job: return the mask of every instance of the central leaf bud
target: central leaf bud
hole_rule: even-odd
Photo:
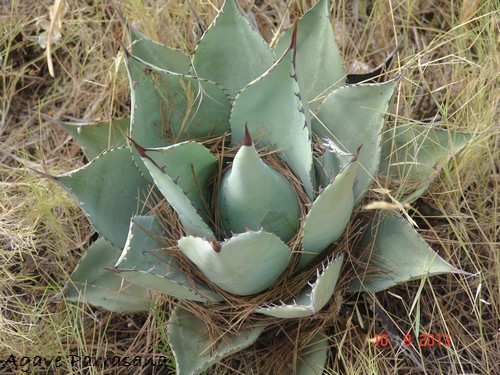
[[[219,199],[219,211],[222,222],[227,233],[233,232],[240,233],[244,232],[248,229],[256,231],[261,228],[276,235],[286,242],[298,231],[300,222],[300,206],[297,194],[291,182],[283,175],[263,162],[257,152],[246,127],[245,128],[245,138],[243,144],[236,154],[232,166],[223,176],[221,181]]]

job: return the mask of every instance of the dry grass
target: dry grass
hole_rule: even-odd
[[[405,374],[422,372],[406,353],[395,347],[377,348],[369,338],[380,332],[370,307],[378,302],[402,337],[404,333],[451,334],[452,347],[419,347],[414,338],[414,354],[429,374],[500,373],[500,228],[499,221],[500,172],[499,87],[500,55],[498,51],[500,22],[495,0],[428,1],[428,0],[336,1],[333,7],[334,25],[349,70],[377,66],[398,42],[401,46],[394,65],[395,71],[419,55],[407,72],[392,110],[394,121],[438,117],[450,128],[467,130],[476,134],[470,147],[450,163],[416,207],[422,235],[442,256],[456,266],[477,275],[473,277],[441,276],[410,283],[373,296],[353,296],[341,307],[341,319],[331,322],[329,372],[349,374]],[[166,321],[161,304],[151,314],[128,317],[63,302],[51,303],[47,298],[60,291],[94,233],[82,213],[63,190],[29,172],[28,166],[55,174],[84,164],[80,149],[62,130],[40,119],[43,113],[59,119],[103,120],[127,114],[128,84],[121,59],[119,41],[128,39],[110,1],[72,1],[62,19],[61,39],[51,45],[54,77],[50,76],[45,50],[38,45],[42,19],[48,19],[50,1],[4,1],[0,3],[0,372],[5,373],[1,363],[11,355],[54,359],[61,355],[60,367],[51,367],[53,373],[139,373],[147,367],[92,366],[73,362],[78,357],[140,356],[146,358],[169,356],[164,331]],[[125,17],[151,38],[191,52],[200,34],[195,19],[183,2],[125,0],[119,6]],[[287,12],[287,1],[249,1],[255,19],[268,41],[275,39],[278,24],[285,26],[310,6],[311,1],[294,0]],[[285,364],[293,362],[297,325],[276,326],[276,336],[286,340],[268,340],[271,348],[279,349],[280,357],[270,358],[273,349],[263,350],[260,343],[252,348],[263,360],[253,364],[259,369],[263,361]],[[206,2],[192,1],[201,22],[207,26],[222,1]],[[226,367],[243,368],[244,362],[229,362],[218,368],[219,373],[239,373]],[[46,367],[27,367],[27,373],[45,372]]]

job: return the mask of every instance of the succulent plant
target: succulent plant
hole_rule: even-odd
[[[427,245],[405,216],[402,203],[410,203],[426,189],[442,160],[464,148],[471,135],[411,124],[383,127],[390,100],[401,77],[379,83],[349,84],[331,26],[328,0],[321,0],[282,35],[274,49],[267,44],[235,0],[227,0],[216,19],[206,31],[191,56],[153,42],[133,28],[131,32],[131,52],[125,52],[131,92],[131,118],[106,124],[64,126],[83,146],[90,161],[85,167],[53,178],[74,195],[101,237],[90,246],[61,295],[70,301],[83,301],[117,312],[138,312],[150,309],[152,291],[171,296],[178,304],[169,314],[168,334],[179,374],[195,374],[251,344],[277,319],[312,317],[331,301],[338,279],[350,274],[345,292],[379,291],[421,276],[458,271]],[[213,311],[230,309],[232,297],[246,298],[258,319],[251,320],[235,335],[226,336],[213,347],[205,323],[188,308],[195,305]],[[374,181],[392,181],[400,213],[366,211],[360,204]],[[309,341],[315,349],[303,355],[297,374],[322,373],[328,346],[320,333]],[[355,214],[363,234],[340,249],[336,246]],[[356,261],[355,266],[343,264],[346,250]],[[302,282],[301,290],[289,285],[291,280]]]

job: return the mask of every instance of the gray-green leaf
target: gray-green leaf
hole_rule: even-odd
[[[204,186],[215,165],[215,160],[208,150],[196,142],[184,142],[164,148],[150,149],[144,149],[133,140],[135,148],[141,157],[143,162],[158,188],[178,215],[183,227],[188,233],[203,237],[210,238],[215,236],[212,231],[201,215],[202,211],[197,210],[196,206],[203,206],[202,194],[196,192],[197,186],[193,185],[194,177],[188,175],[194,172],[200,186]],[[147,152],[151,154],[162,153],[155,156],[159,163],[163,160],[166,164],[158,164]],[[186,183],[190,192],[184,191],[180,181],[183,177],[182,183]],[[188,155],[192,154],[193,157],[186,158],[186,150]],[[183,173],[177,182],[179,173]]]
[[[87,215],[91,223],[101,235],[118,247],[123,249],[129,229],[130,218],[136,214],[146,213],[150,210],[144,206],[149,188],[149,182],[141,174],[133,162],[128,148],[117,148],[104,153],[85,166],[74,171],[55,177],[56,181],[70,191],[75,197]]]
[[[203,239],[190,236],[181,238],[178,243],[179,248],[203,273],[209,280],[222,289],[228,292],[239,295],[251,295],[262,291],[268,288],[276,281],[286,268],[292,259],[291,250],[286,244],[273,234],[262,231],[251,231],[244,233],[238,234],[220,244],[215,244]]]
[[[297,195],[293,186],[287,178],[261,160],[247,132],[246,140],[248,144],[243,144],[236,154],[231,167],[223,176],[220,184],[219,205],[220,216],[227,233],[233,232],[241,233],[248,229],[256,231],[262,228],[266,231],[275,234],[285,242],[294,236],[299,228],[300,207]]]
[[[358,167],[357,159],[358,151],[355,156],[342,172],[338,175],[335,178],[314,201],[308,214],[304,222],[302,242],[303,247],[302,252],[302,256],[296,269],[300,270],[305,267],[315,259],[317,255],[327,248],[331,244],[341,236],[351,216],[354,204],[353,184]]]
[[[312,129],[317,135],[332,139],[341,147],[343,151],[352,154],[359,146],[363,144],[363,151],[358,159],[360,166],[357,173],[357,180],[354,187],[355,202],[359,202],[370,186],[379,169],[381,151],[381,136],[384,119],[389,103],[398,81],[394,80],[379,84],[364,84],[342,87],[332,92],[319,107],[317,115],[312,122]]]
[[[312,177],[312,149],[309,125],[304,114],[298,83],[295,78],[294,55],[294,49],[290,48],[269,70],[242,90],[236,98],[231,115],[232,144],[236,145],[244,141],[245,123],[254,138],[259,140],[256,144],[260,147],[269,147],[273,150],[279,151],[279,157],[286,163],[303,184],[305,191],[312,201],[313,196]]]
[[[328,0],[321,0],[298,20],[297,43],[297,74],[302,78],[299,82],[303,83],[303,94],[311,109],[314,113],[325,97],[332,91],[337,88],[345,85],[345,73],[341,54],[337,45],[331,24],[329,2]],[[292,27],[284,33],[275,49],[277,56],[281,55],[291,43]]]
[[[313,315],[322,309],[332,297],[337,282],[339,277],[343,260],[343,253],[333,260],[329,262],[327,266],[323,266],[321,271],[318,270],[318,277],[314,284],[309,283],[300,293],[296,300],[284,302],[280,305],[276,304],[268,306],[264,306],[256,309],[255,312],[279,318],[296,318],[305,317]]]
[[[184,300],[192,300],[202,302],[215,302],[223,298],[206,287],[195,282],[190,282],[179,266],[178,262],[162,250],[162,245],[159,241],[165,235],[157,218],[153,216],[134,216],[131,220],[129,235],[123,251],[117,262],[114,271],[126,280],[134,284]]]
[[[221,84],[229,93],[232,98],[247,84],[259,76],[269,68],[275,60],[275,56],[258,31],[254,29],[244,13],[240,10],[235,0],[226,0],[223,7],[198,44],[193,57],[193,74]]]
[[[239,332],[237,336],[231,336],[228,334],[220,338],[220,342],[216,344],[211,343],[208,334],[209,330],[204,321],[180,307],[176,307],[171,314],[167,328],[170,345],[176,361],[176,373],[179,375],[196,375],[207,369],[224,358],[241,350],[253,344],[257,339],[266,326],[266,322],[260,322],[252,328]]]
[[[132,109],[131,122],[131,137],[145,147],[162,147],[176,142],[193,138],[203,138],[222,134],[229,129],[229,117],[230,107],[229,100],[223,89],[214,83],[197,78],[178,74],[163,70],[148,64],[132,56],[126,59],[131,89],[131,105]]]
[[[182,52],[160,44],[151,40],[134,28],[131,28],[132,50],[132,55],[150,64],[162,69],[181,74],[188,74],[191,68],[191,64],[190,57]]]
[[[472,134],[416,124],[412,125],[402,124],[387,130],[383,136],[382,155],[380,171],[387,176],[399,180],[400,190],[396,195],[404,198],[405,202],[416,199],[429,185],[437,174],[439,163],[461,151],[472,139]]]
[[[447,273],[460,273],[464,272],[455,268],[443,259],[427,244],[410,224],[404,218],[389,216],[376,217],[372,224],[364,234],[359,246],[362,252],[360,261],[365,263],[365,267],[360,267],[356,270],[357,276],[348,289],[352,291],[359,291],[366,290],[372,292],[377,292],[405,282],[425,276],[429,276]]]
[[[296,372],[296,375],[322,375],[326,365],[328,350],[329,348],[328,339],[323,333],[318,333],[303,347],[300,350],[298,354],[298,360]]]
[[[75,302],[86,302],[93,305],[102,307],[110,311],[124,313],[133,313],[147,311],[149,310],[150,300],[147,289],[130,283],[114,273],[106,269],[113,266],[120,254],[121,250],[100,238],[89,247],[73,273],[68,283],[65,287],[63,294],[67,300]]]
[[[79,124],[75,123],[61,123],[65,130],[80,144],[85,155],[90,161],[106,150],[120,146],[126,145],[126,137],[129,132],[130,118],[126,117],[121,119],[114,119],[109,121],[98,123]]]

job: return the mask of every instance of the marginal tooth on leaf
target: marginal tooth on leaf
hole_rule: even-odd
[[[173,178],[172,179],[172,180],[177,186],[178,182],[178,181],[180,177],[181,176],[177,176]]]
[[[220,253],[221,249],[221,245],[212,237],[210,240],[213,249],[216,253]]]
[[[244,137],[243,146],[252,146],[253,142],[252,143],[252,139],[248,130],[247,123],[245,123],[245,132]]]
[[[324,143],[323,144],[323,145],[326,149],[326,151],[330,152],[338,156],[352,156],[353,154],[346,152],[343,151],[329,139],[327,138],[323,138]]]
[[[327,137],[323,137],[321,138],[323,142],[322,145],[322,147],[326,148],[328,150],[330,146],[330,143],[328,138]]]

